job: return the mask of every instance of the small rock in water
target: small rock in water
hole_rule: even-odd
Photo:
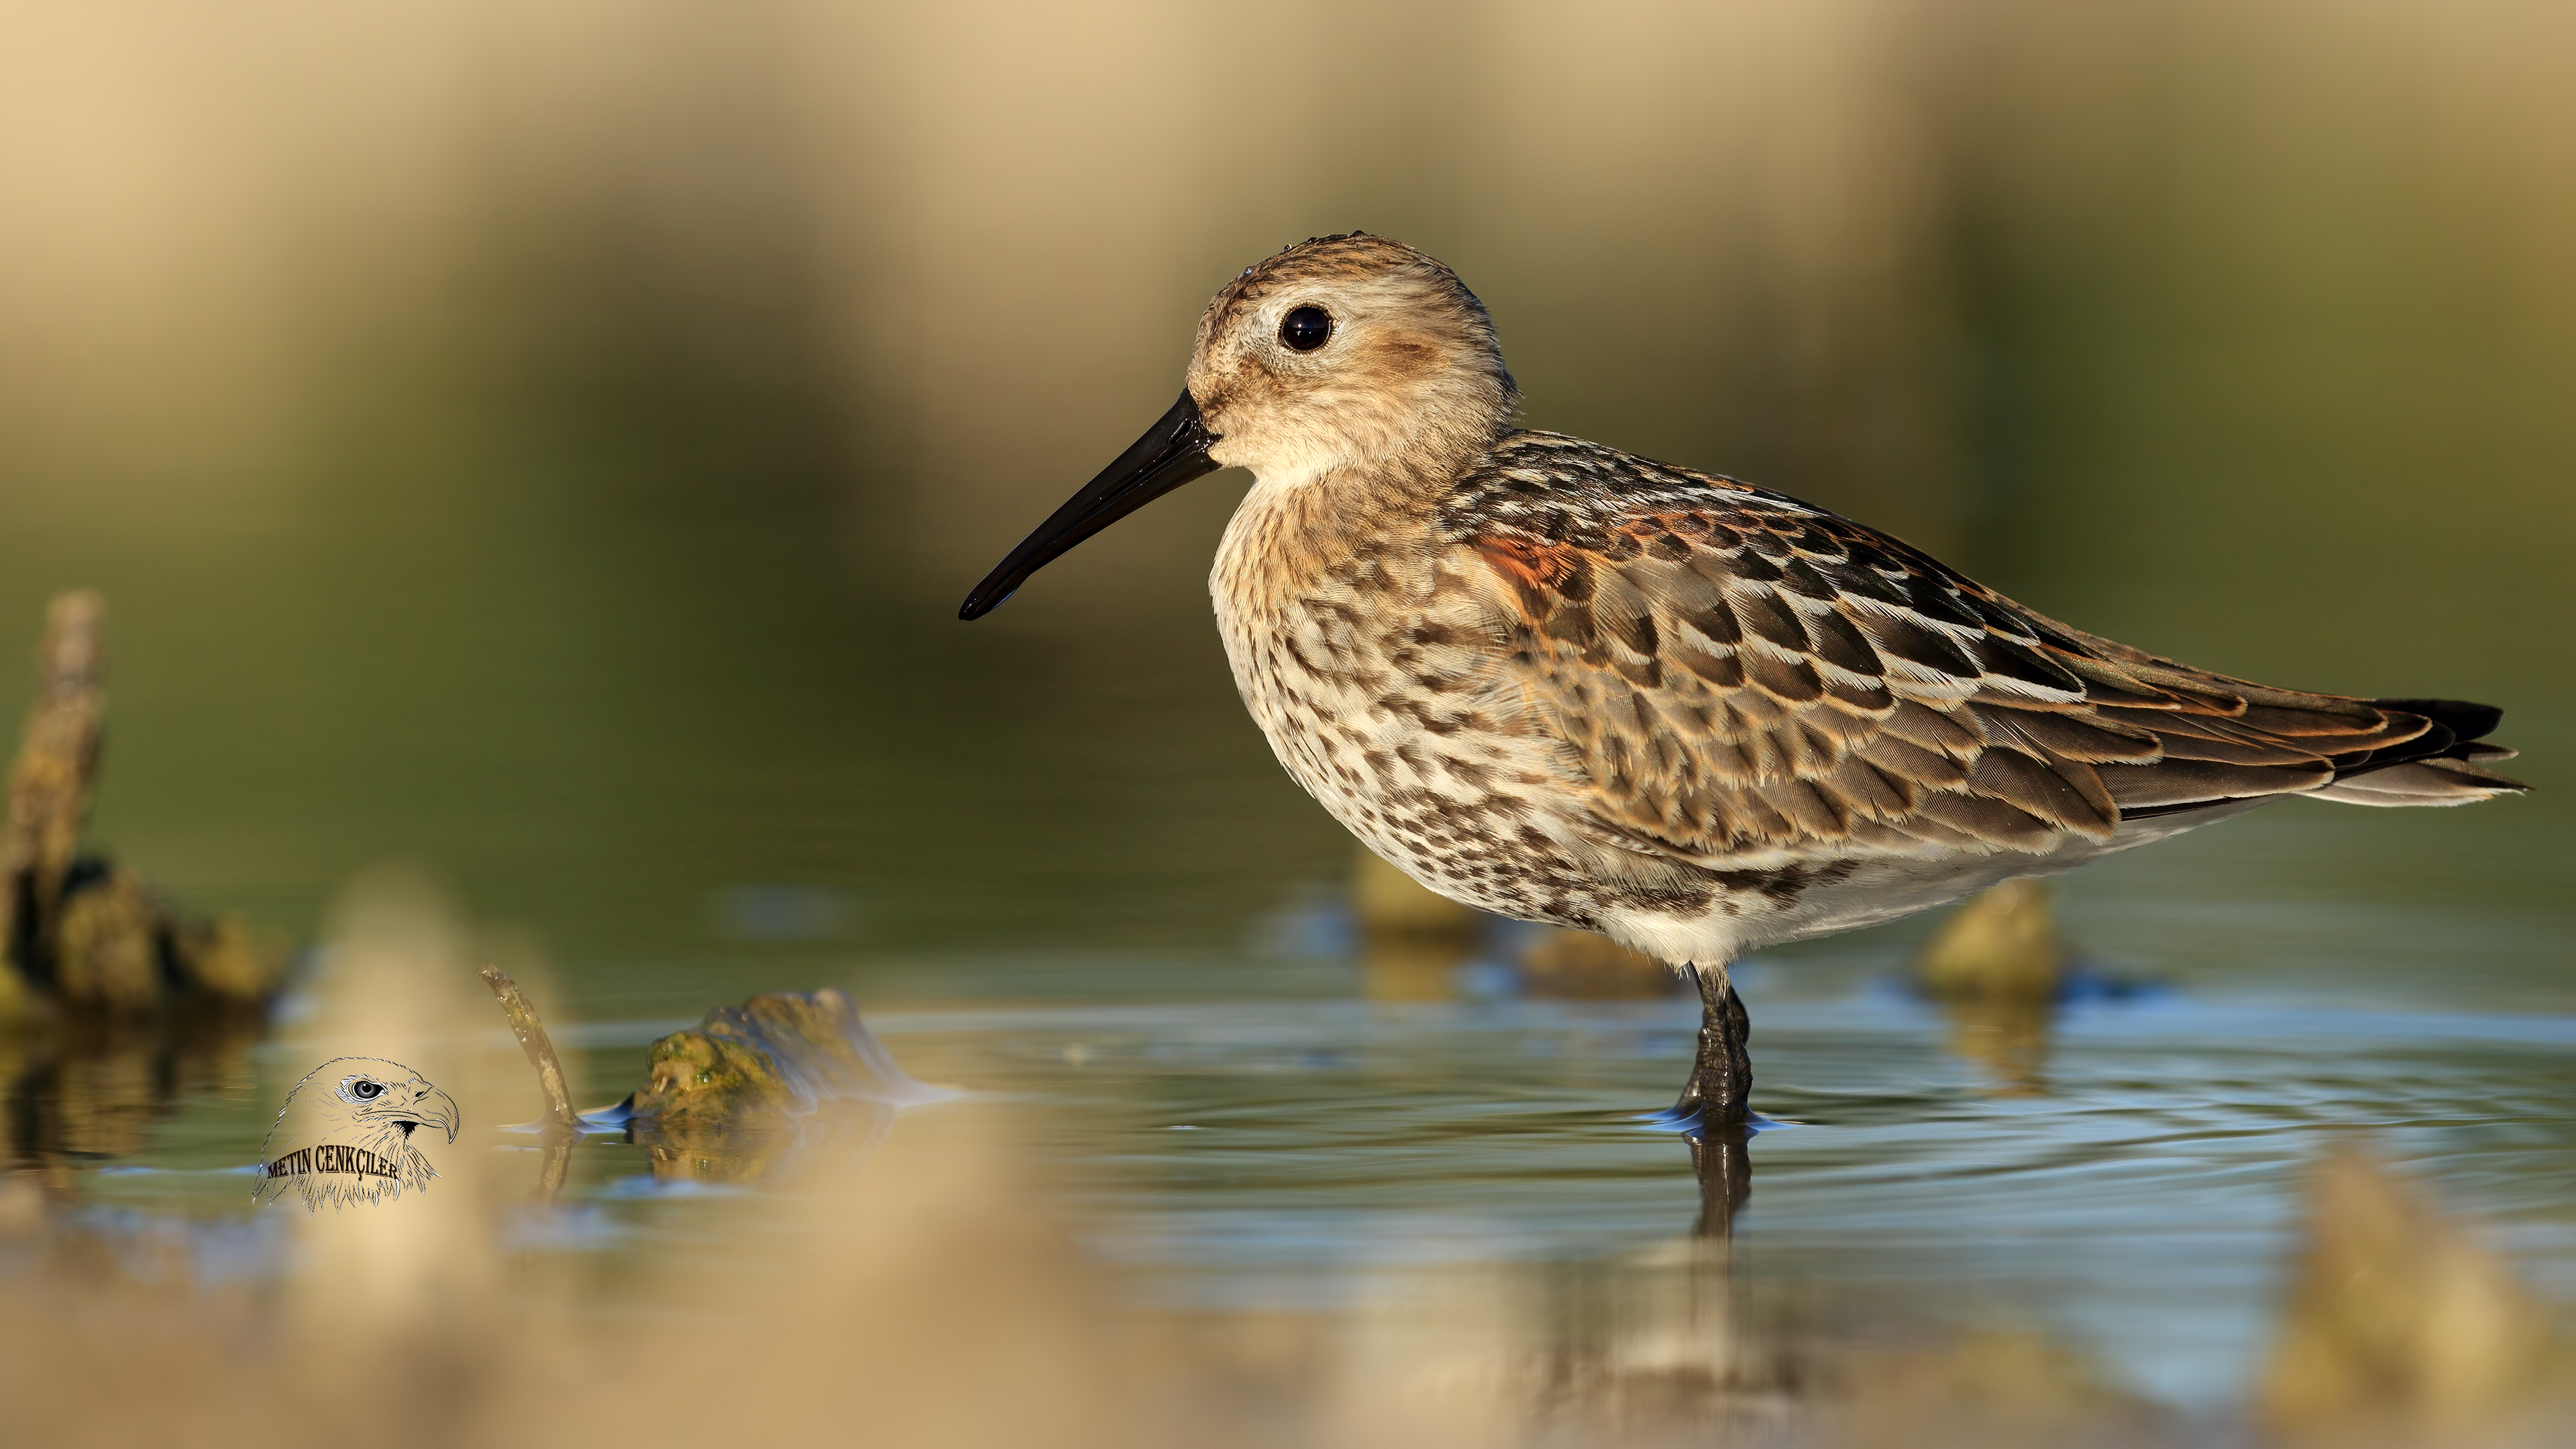
[[[2273,1356],[2258,1393],[2263,1419],[2282,1439],[2305,1444],[2467,1444],[2567,1442],[2555,1439],[2511,1437],[2546,1413],[2561,1427],[2576,1396],[2576,1350],[2559,1329],[2557,1313],[2517,1281],[2503,1259],[2363,1150],[2344,1145],[2329,1151],[2311,1176],[2306,1242]]]
[[[1357,855],[1352,886],[1353,907],[1363,934],[1373,938],[1388,936],[1436,937],[1468,944],[1480,934],[1488,917],[1482,912],[1435,893],[1364,847]]]
[[[1925,946],[1916,964],[1917,978],[1927,994],[1944,999],[2005,998],[2048,1001],[2059,993],[2072,953],[2053,920],[2047,885],[2035,878],[2005,881],[1955,906]]]
[[[1595,933],[1561,928],[1546,928],[1537,933],[1522,953],[1520,964],[1522,986],[1529,996],[1578,1000],[1647,999],[1689,994],[1692,989],[1682,974],[1651,957]]]
[[[737,1180],[764,1174],[796,1139],[796,1120],[832,1102],[867,1104],[889,1110],[950,1095],[906,1075],[868,1029],[845,993],[827,989],[810,993],[772,993],[708,1012],[699,1026],[661,1038],[648,1049],[648,1082],[629,1099],[630,1134],[652,1153],[656,1175]]]
[[[1458,969],[1471,958],[1493,919],[1484,913],[1438,895],[1363,847],[1357,852],[1351,886],[1352,909],[1359,929],[1362,963],[1372,1000],[1414,1002],[1448,1000],[1456,994]]]
[[[1649,998],[1688,993],[1681,975],[1652,958],[1590,932],[1540,927],[1520,942],[1521,932],[1495,917],[1437,894],[1364,848],[1357,855],[1351,896],[1373,999],[1395,1001],[1447,1000],[1459,994],[1510,995],[1599,1000]],[[1480,949],[1500,947],[1507,961],[1480,975],[1473,959]],[[1497,982],[1497,989],[1477,993],[1476,981]]]
[[[2054,922],[2047,885],[2035,878],[2005,881],[1958,904],[1941,922],[1917,959],[1914,976],[1921,992],[1937,1001],[1950,1022],[1950,1050],[1984,1068],[2000,1096],[2027,1096],[2041,1092],[2054,1012],[2067,985],[2072,951]]]

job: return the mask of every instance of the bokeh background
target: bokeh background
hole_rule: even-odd
[[[441,874],[540,993],[595,1101],[629,1090],[651,1037],[747,991],[846,984],[918,1073],[980,1087],[998,1140],[1072,1190],[1086,1250],[1205,1319],[1416,1301],[1423,1275],[1492,1268],[1449,1321],[1539,1341],[1565,1384],[1612,1357],[1659,1365],[1708,1336],[1709,1278],[1666,1251],[1700,1202],[1679,1149],[1623,1116],[1672,1090],[1693,1024],[1689,1004],[1524,1002],[1468,971],[1449,1003],[1373,1003],[1339,909],[1351,842],[1281,774],[1231,691],[1203,580],[1242,474],[1214,475],[1086,544],[985,622],[958,624],[956,601],[1006,549],[1170,403],[1206,297],[1283,243],[1358,227],[1446,259],[1493,310],[1530,422],[1790,492],[1894,531],[2052,616],[2212,668],[2298,688],[2494,701],[2534,796],[2451,812],[2286,805],[2065,879],[2066,929],[2144,1004],[2070,1007],[2046,1082],[1993,1083],[1893,981],[1925,922],[1785,952],[1747,969],[1765,1109],[1809,1125],[1760,1138],[1734,1281],[1821,1330],[1991,1318],[2089,1353],[2122,1388],[2204,1416],[2246,1403],[2293,1254],[2301,1164],[2358,1125],[2447,1202],[2481,1214],[2551,1302],[2576,1298],[2576,1205],[2566,1193],[2576,976],[2576,8],[2543,0],[1692,0],[1692,4],[1040,2],[0,0],[0,698],[56,590],[96,586],[112,608],[111,735],[92,836],[180,901],[311,943],[344,882],[390,858]],[[278,1040],[193,1076],[134,1058],[65,1121],[122,1124],[15,1140],[79,1201],[220,1220],[300,1048]],[[574,1182],[595,1214],[510,1252],[705,1246],[733,1232],[596,1144]],[[1403,1367],[1410,1337],[1318,1329],[1316,1355]]]
[[[2530,0],[2425,7],[2368,0],[1546,5],[482,4],[107,3],[0,7],[0,612],[31,639],[49,590],[95,584],[116,610],[117,718],[99,832],[167,888],[304,930],[349,870],[391,852],[427,860],[570,956],[680,953],[717,935],[713,892],[773,880],[847,891],[886,944],[1230,942],[1285,882],[1339,874],[1343,839],[1280,775],[1234,703],[1202,598],[1206,560],[1243,475],[1212,478],[1089,546],[987,624],[958,626],[954,598],[1168,400],[1203,300],[1236,268],[1308,234],[1377,229],[1448,259],[1495,312],[1532,423],[1760,482],[1885,525],[2048,612],[2213,667],[2303,687],[2496,699],[2517,743],[2566,742],[2576,480],[2576,89],[2563,84],[2576,16]],[[2499,827],[2472,819],[2335,822],[2437,852]],[[2564,751],[2534,750],[2531,778],[2562,782]]]

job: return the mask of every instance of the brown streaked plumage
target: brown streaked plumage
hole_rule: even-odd
[[[1293,246],[1228,283],[1202,319],[1183,397],[1160,424],[1008,557],[960,612],[978,618],[1051,558],[1160,493],[1224,464],[1248,467],[1257,480],[1227,529],[1210,581],[1218,620],[1242,697],[1290,773],[1371,847],[1436,892],[1503,915],[1600,931],[1698,974],[1705,1008],[1700,1051],[1677,1113],[1688,1120],[1740,1120],[1749,1083],[1745,1020],[1725,968],[1746,950],[1892,919],[2015,877],[2059,870],[2292,795],[2371,805],[2449,805],[2523,788],[2482,766],[2512,752],[2481,742],[2500,712],[2450,700],[2368,700],[2271,688],[2197,669],[2067,627],[1967,579],[1893,538],[1783,495],[1508,423],[1518,397],[1483,307],[1444,265],[1390,240],[1353,233]]]

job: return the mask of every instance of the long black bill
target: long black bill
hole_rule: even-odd
[[[1219,438],[1209,432],[1194,400],[1185,390],[1175,405],[1139,439],[1020,543],[969,595],[959,610],[962,621],[979,618],[1000,604],[1037,571],[1084,540],[1155,499],[1222,466],[1207,455]]]

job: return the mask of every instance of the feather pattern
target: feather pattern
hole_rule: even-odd
[[[2520,787],[2471,763],[2501,752],[2469,742],[2495,722],[2495,711],[2451,702],[2362,699],[2273,688],[2191,667],[2061,625],[1961,576],[1896,539],[1787,497],[1555,434],[1508,433],[1450,489],[1439,511],[1442,542],[1480,558],[1509,601],[1499,613],[1505,671],[1573,763],[1581,832],[1621,847],[1712,867],[1783,855],[1933,857],[1959,852],[2051,854],[2078,840],[2108,844],[2124,822],[2311,792],[2361,803],[2457,803]]]
[[[1386,239],[1349,235],[1293,246],[1227,286],[1204,319],[1186,383],[1215,461],[1254,472],[1209,579],[1220,632],[1243,699],[1287,771],[1368,846],[1436,892],[1498,914],[1602,931],[1668,961],[1706,963],[1939,905],[2008,877],[2060,870],[2295,794],[2373,805],[2462,803],[2520,787],[2486,770],[2495,710],[2452,701],[2362,699],[2273,688],[2213,673],[2091,635],[2026,609],[1889,537],[1794,499],[1568,437],[1507,427],[1517,394],[1483,308],[1445,266]],[[1330,341],[1310,351],[1281,342],[1288,317],[1309,308],[1331,318]]]

